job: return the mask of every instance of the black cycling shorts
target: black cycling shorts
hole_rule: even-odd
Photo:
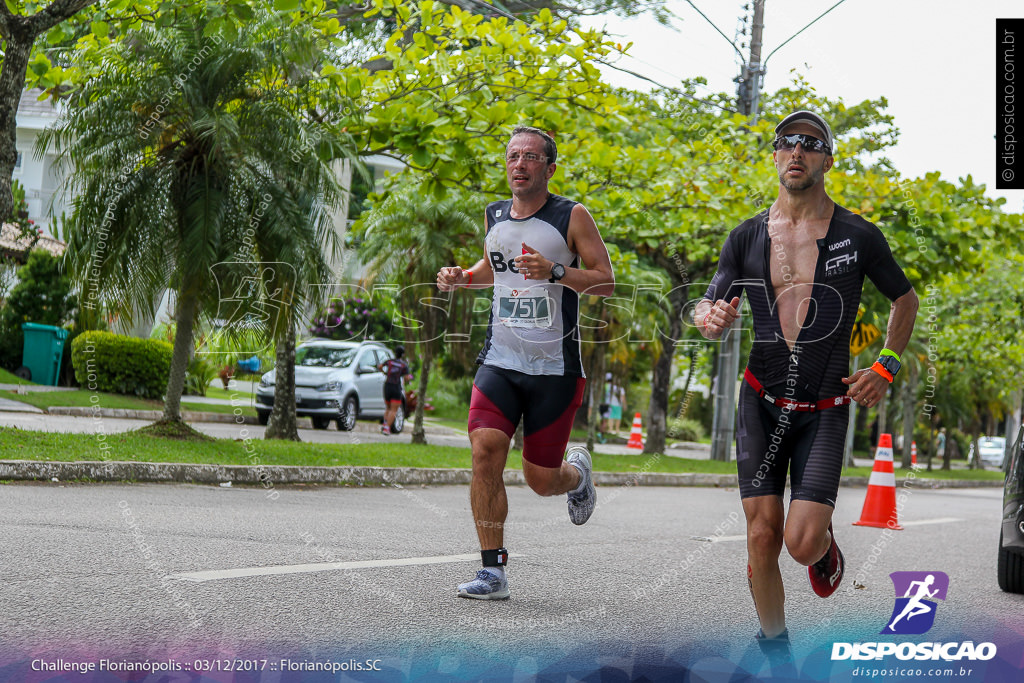
[[[483,428],[499,429],[511,439],[521,418],[524,424],[524,444],[523,459],[538,466],[550,468],[560,467],[569,439],[576,412],[582,403],[585,378],[572,376],[529,375],[516,371],[484,365],[478,369],[474,380],[468,420],[468,431]]]
[[[788,472],[790,478],[791,500],[804,500],[821,503],[834,507],[840,481],[849,415],[849,405],[836,406],[813,412],[799,412],[772,405],[758,394],[747,382],[742,382],[738,405],[736,438],[738,475],[741,498],[769,495],[783,496]],[[765,388],[770,394],[802,401],[815,399],[808,396],[789,396],[784,385]]]
[[[387,402],[402,402],[404,397],[402,390],[400,385],[385,383],[383,391],[384,395],[384,400]]]

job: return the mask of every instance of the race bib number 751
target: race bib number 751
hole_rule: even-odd
[[[502,324],[511,327],[549,327],[551,323],[551,307],[547,297],[542,295],[534,297],[502,296],[498,298],[498,318]]]

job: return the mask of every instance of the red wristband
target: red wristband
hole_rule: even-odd
[[[471,270],[464,271],[468,273],[469,278],[465,286],[469,286],[472,282],[473,277],[473,273],[472,270]]]
[[[712,314],[713,311],[709,310],[709,311],[705,316],[702,324],[706,332],[708,325],[708,319]]]
[[[870,369],[874,371],[886,379],[889,383],[893,383],[894,376],[880,363],[876,361],[871,367]]]

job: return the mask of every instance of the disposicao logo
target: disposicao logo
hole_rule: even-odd
[[[949,575],[939,571],[904,571],[890,573],[894,586],[896,598],[892,614],[881,634],[916,635],[925,633],[933,627],[939,599],[945,601],[949,585]],[[893,655],[900,660],[986,661],[995,657],[998,648],[992,643],[960,642],[879,642],[833,643],[831,660],[879,660]]]
[[[949,583],[949,575],[939,571],[901,571],[890,573],[894,585],[896,597],[894,609],[887,625],[880,633],[909,635],[924,634],[933,627],[938,604],[936,600],[946,600]]]

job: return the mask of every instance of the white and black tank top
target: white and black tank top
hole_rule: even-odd
[[[576,202],[549,193],[547,201],[535,214],[524,218],[512,218],[511,213],[512,199],[491,203],[486,210],[485,254],[494,272],[494,288],[486,341],[476,363],[536,375],[583,376],[578,328],[578,295],[571,287],[540,280],[527,280],[518,272],[513,259],[522,254],[523,241],[549,260],[567,267],[578,267],[578,256],[569,250],[567,236],[571,214]]]

